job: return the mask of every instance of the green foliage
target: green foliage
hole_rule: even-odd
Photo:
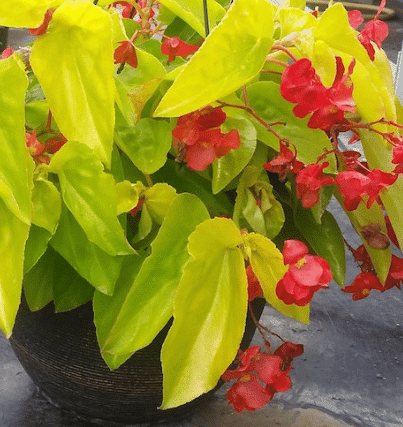
[[[240,231],[231,220],[219,218],[202,222],[190,236],[188,249],[192,258],[186,265],[178,288],[174,306],[174,321],[163,346],[161,356],[163,371],[164,393],[162,408],[166,409],[178,406],[212,389],[217,383],[221,375],[235,357],[244,331],[247,307],[247,283],[242,252],[238,247],[242,242]]]
[[[64,257],[69,264],[83,277],[93,286],[100,291],[109,295],[113,293],[115,284],[120,272],[121,264],[124,257],[111,255],[105,252],[94,243],[90,241],[84,231],[69,210],[64,205],[57,230],[55,234],[50,241],[51,246]]]
[[[228,132],[233,129],[238,130],[241,142],[241,146],[237,150],[232,150],[224,156],[215,160],[213,164],[213,173],[212,184],[213,194],[216,194],[225,188],[245,167],[248,164],[252,157],[256,147],[256,131],[253,125],[249,120],[241,119],[228,118],[223,127],[223,132]]]
[[[51,171],[58,174],[63,200],[66,205],[85,232],[89,240],[99,246],[99,248],[111,255],[123,255],[133,253],[132,249],[125,238],[123,230],[116,216],[116,186],[113,177],[109,174],[104,172],[102,164],[91,149],[81,143],[69,141],[56,153],[49,166]]]
[[[119,127],[116,137],[116,142],[119,147],[132,161],[137,168],[144,173],[151,174],[155,172],[163,166],[166,162],[167,154],[171,147],[171,142],[172,138],[170,133],[171,129],[171,125],[167,122],[163,120],[158,120],[150,118],[143,118],[134,126],[123,126]]]
[[[274,196],[271,184],[260,179],[261,169],[251,165],[244,170],[237,189],[237,197],[235,202],[233,219],[238,226],[261,234],[266,237],[273,238],[280,232],[285,220],[283,209],[281,204]]]
[[[269,123],[279,122],[287,125],[280,124],[272,128],[282,137],[290,141],[295,145],[298,155],[298,159],[306,164],[315,163],[317,158],[323,153],[324,148],[331,150],[332,146],[326,134],[321,129],[311,129],[307,127],[308,118],[300,119],[295,116],[292,111],[293,105],[282,98],[278,85],[273,82],[264,81],[253,83],[248,86],[248,98],[250,106],[259,116]],[[278,139],[272,134],[266,131],[261,141],[278,151],[279,147]],[[330,164],[326,171],[330,173],[335,171],[335,158],[329,155],[327,158]]]
[[[203,10],[203,1],[185,0],[161,0],[160,3],[170,10],[197,31],[201,36],[205,37],[204,17]],[[207,1],[209,24],[210,22],[212,28],[216,23],[221,20],[225,13],[225,9],[219,5],[216,1],[212,0]]]
[[[129,264],[127,276],[130,280],[123,276],[126,269],[122,269],[117,291],[112,297],[96,294],[94,301],[95,322],[97,327],[97,334],[101,349],[102,356],[110,368],[115,369],[126,360],[137,350],[149,344],[168,321],[172,315],[173,309],[173,302],[183,268],[189,257],[186,247],[188,238],[197,224],[209,218],[206,208],[198,198],[190,194],[182,194],[173,201],[167,213],[157,236],[151,245],[151,253],[142,264],[136,275],[138,259],[134,259],[134,266]]]
[[[273,31],[273,6],[265,0],[237,0],[230,9],[225,17],[211,33],[177,78],[160,103],[154,115],[158,117],[171,117],[183,115],[206,105],[233,92],[256,76],[264,64],[266,56],[273,43],[272,35]],[[215,58],[214,68],[211,65],[211,57]]]

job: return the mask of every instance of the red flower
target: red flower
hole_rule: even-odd
[[[288,172],[298,173],[304,166],[304,164],[296,159],[296,153],[293,153],[288,146],[288,144],[280,140],[280,148],[279,155],[275,157],[270,161],[263,165],[263,166],[267,171],[277,173],[279,176],[280,180],[285,179]]]
[[[248,301],[252,301],[256,298],[261,297],[263,296],[263,292],[259,282],[255,274],[254,273],[250,264],[248,264],[246,268],[246,272],[248,285]]]
[[[45,34],[54,12],[54,9],[48,9],[45,14],[43,22],[39,27],[35,28],[28,28],[28,31],[32,34],[38,36]]]
[[[244,352],[241,352],[237,362],[239,366],[235,369],[226,371],[222,376],[223,381],[229,381],[236,380],[236,382],[229,390],[226,397],[238,413],[245,409],[250,411],[260,408],[270,401],[276,392],[285,392],[289,390],[292,384],[288,374],[292,368],[291,362],[293,357],[299,356],[303,351],[303,346],[290,343],[285,343],[277,349],[278,354],[273,355],[266,352],[261,352],[260,347],[256,346],[249,348]],[[288,361],[285,367],[285,360],[286,356]]]
[[[173,129],[172,133],[174,137],[174,145],[178,150],[180,154],[184,149],[187,166],[191,169],[199,171],[203,170],[217,158],[221,157],[226,154],[232,149],[240,147],[240,138],[237,130],[232,130],[225,134],[218,128],[226,120],[226,115],[221,108],[215,108],[208,106],[204,108],[180,117],[177,122],[177,126]]]
[[[283,73],[280,88],[281,93],[285,100],[298,104],[294,107],[293,112],[297,117],[302,118],[308,114],[313,113],[308,122],[308,127],[329,130],[335,123],[344,123],[344,111],[354,112],[355,108],[355,104],[352,98],[353,88],[351,77],[355,63],[355,59],[353,59],[349,67],[347,74],[344,74],[345,69],[342,61],[340,57],[336,57],[336,75],[332,86],[328,89],[322,84],[309,59],[305,58],[299,60],[290,65]]]
[[[127,63],[134,68],[136,68],[138,64],[136,51],[134,45],[128,40],[124,41],[117,42],[121,45],[114,52],[114,64],[123,63]]]
[[[343,288],[342,291],[347,293],[351,293],[354,301],[362,299],[366,297],[370,294],[371,290],[375,290],[382,291],[382,285],[379,280],[375,273],[369,272],[360,272],[355,278],[351,284]]]
[[[338,153],[342,160],[345,170],[351,170],[355,171],[360,166],[360,162],[357,160],[361,157],[361,153],[358,152],[353,150],[347,150],[349,151],[345,151]]]
[[[121,14],[123,18],[132,18],[136,13],[136,11],[134,7],[130,2],[124,1],[117,1],[108,6],[113,7],[118,10]]]
[[[310,208],[316,205],[319,201],[320,189],[322,186],[334,184],[334,179],[331,177],[325,177],[323,174],[323,170],[330,164],[325,161],[322,165],[314,164],[310,164],[299,172],[296,177],[297,191],[297,197],[301,199],[301,203],[304,208]]]
[[[304,346],[301,344],[295,344],[291,342],[285,342],[279,346],[275,351],[273,355],[278,356],[283,360],[283,366],[284,366],[288,367],[292,362],[294,358],[299,356],[303,354],[304,352]]]
[[[161,53],[168,56],[168,64],[174,60],[177,56],[184,57],[192,54],[198,50],[200,46],[189,44],[181,40],[177,37],[167,37],[164,41],[161,46]]]
[[[57,134],[57,135],[53,137],[48,139],[45,144],[46,146],[46,150],[51,153],[53,154],[57,152],[67,141],[67,138],[63,136],[65,135],[59,134]]]
[[[237,412],[244,410],[252,411],[261,408],[272,399],[271,393],[267,392],[259,382],[254,378],[250,377],[249,381],[244,380],[234,383],[228,391],[226,396],[229,401]]]
[[[388,35],[389,31],[388,26],[385,22],[379,20],[378,18],[386,3],[386,0],[382,0],[379,8],[375,18],[370,21],[366,24],[364,28],[358,36],[358,39],[367,51],[370,58],[373,61],[375,57],[375,50],[371,42],[375,42],[379,49],[381,47],[382,43]]]
[[[396,256],[392,255],[391,263],[387,278],[384,285],[380,291],[383,292],[397,286],[398,289],[400,289],[403,282],[403,259]]]
[[[4,49],[4,50],[1,55],[1,59],[5,59],[9,57],[14,53],[13,49],[9,47],[9,48]]]
[[[43,143],[39,142],[37,138],[37,132],[33,130],[31,134],[27,132],[26,132],[25,136],[26,140],[26,145],[28,148],[30,153],[33,157],[38,156],[44,152],[46,147]]]
[[[368,209],[378,197],[381,190],[392,184],[397,180],[397,175],[384,172],[378,169],[375,169],[366,175],[367,176],[355,171],[346,171],[340,172],[336,178],[336,183],[343,197],[345,208],[349,211],[355,210],[363,198],[367,198],[366,205]]]
[[[276,289],[276,293],[277,297],[287,304],[295,304],[301,306],[305,305],[312,301],[314,294],[323,287],[327,287],[328,283],[332,280],[332,274],[329,265],[326,260],[318,256],[309,255],[308,248],[303,242],[295,240],[286,240],[284,243],[283,252],[284,262],[289,265],[289,269],[278,283]]]
[[[355,29],[357,29],[364,21],[361,11],[357,10],[350,10],[352,11],[348,11],[348,19],[351,26]]]

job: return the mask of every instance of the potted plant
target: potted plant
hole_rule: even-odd
[[[258,323],[258,314],[249,313],[265,340],[265,350],[255,347],[238,352],[250,302],[261,296],[280,313],[309,324],[309,305],[315,294],[333,280],[356,300],[367,297],[372,289],[382,292],[400,286],[403,276],[403,259],[391,253],[391,241],[398,249],[403,242],[402,169],[403,162],[402,107],[394,93],[392,73],[381,43],[389,31],[378,15],[365,25],[358,11],[347,12],[341,3],[332,4],[323,13],[305,11],[305,1],[291,0],[279,8],[266,0],[159,0],[98,1],[80,0],[16,0],[0,4],[0,25],[29,28],[37,37],[32,45],[15,52],[7,48],[0,63],[0,144],[1,217],[0,328],[10,338],[23,293],[30,309],[39,312],[53,300],[57,312],[69,312],[91,301],[99,349],[106,367],[115,370],[153,341],[165,327],[161,355],[164,394],[161,411],[182,405],[213,389],[221,379],[234,382],[227,395],[236,411],[257,409],[291,387],[290,372],[294,358],[303,353],[302,345],[284,341],[275,351],[269,344],[270,332]],[[350,246],[327,207],[332,196],[338,200],[363,242],[357,249]],[[352,253],[361,271],[350,285],[345,283],[345,248]],[[350,142],[360,140],[364,152],[342,148],[340,135],[349,135]],[[64,334],[54,332],[62,342]]]

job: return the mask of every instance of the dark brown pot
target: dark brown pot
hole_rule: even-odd
[[[24,300],[19,310],[15,326],[10,341],[14,351],[23,367],[34,382],[51,401],[65,409],[73,411],[85,417],[125,423],[139,423],[159,421],[169,421],[186,417],[194,412],[208,400],[220,385],[214,390],[180,407],[163,411],[158,409],[162,401],[162,373],[160,359],[160,350],[168,330],[168,325],[149,346],[137,352],[127,361],[116,370],[110,371],[100,355],[94,327],[92,305],[88,303],[69,312],[55,314],[53,304],[50,304],[38,312],[31,312]],[[255,327],[248,313],[246,331],[242,343],[242,349],[249,345],[255,331]],[[259,318],[264,306],[264,300],[258,299],[253,302],[255,315]]]

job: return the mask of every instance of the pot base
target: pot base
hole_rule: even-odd
[[[74,412],[83,417],[129,424],[162,421],[171,421],[187,417],[202,407],[219,387],[180,407],[167,410],[158,410],[162,400],[162,372],[160,360],[160,350],[169,328],[169,324],[164,328],[150,345],[138,351],[115,371],[110,371],[101,356],[96,336],[91,302],[71,311],[55,314],[53,303],[37,312],[31,312],[24,300],[19,310],[16,323],[10,341],[14,351],[23,367],[34,382],[49,400],[60,407]],[[247,330],[242,345],[245,349],[253,338],[254,326],[248,315]],[[259,318],[264,305],[264,301],[255,300],[255,315]]]

